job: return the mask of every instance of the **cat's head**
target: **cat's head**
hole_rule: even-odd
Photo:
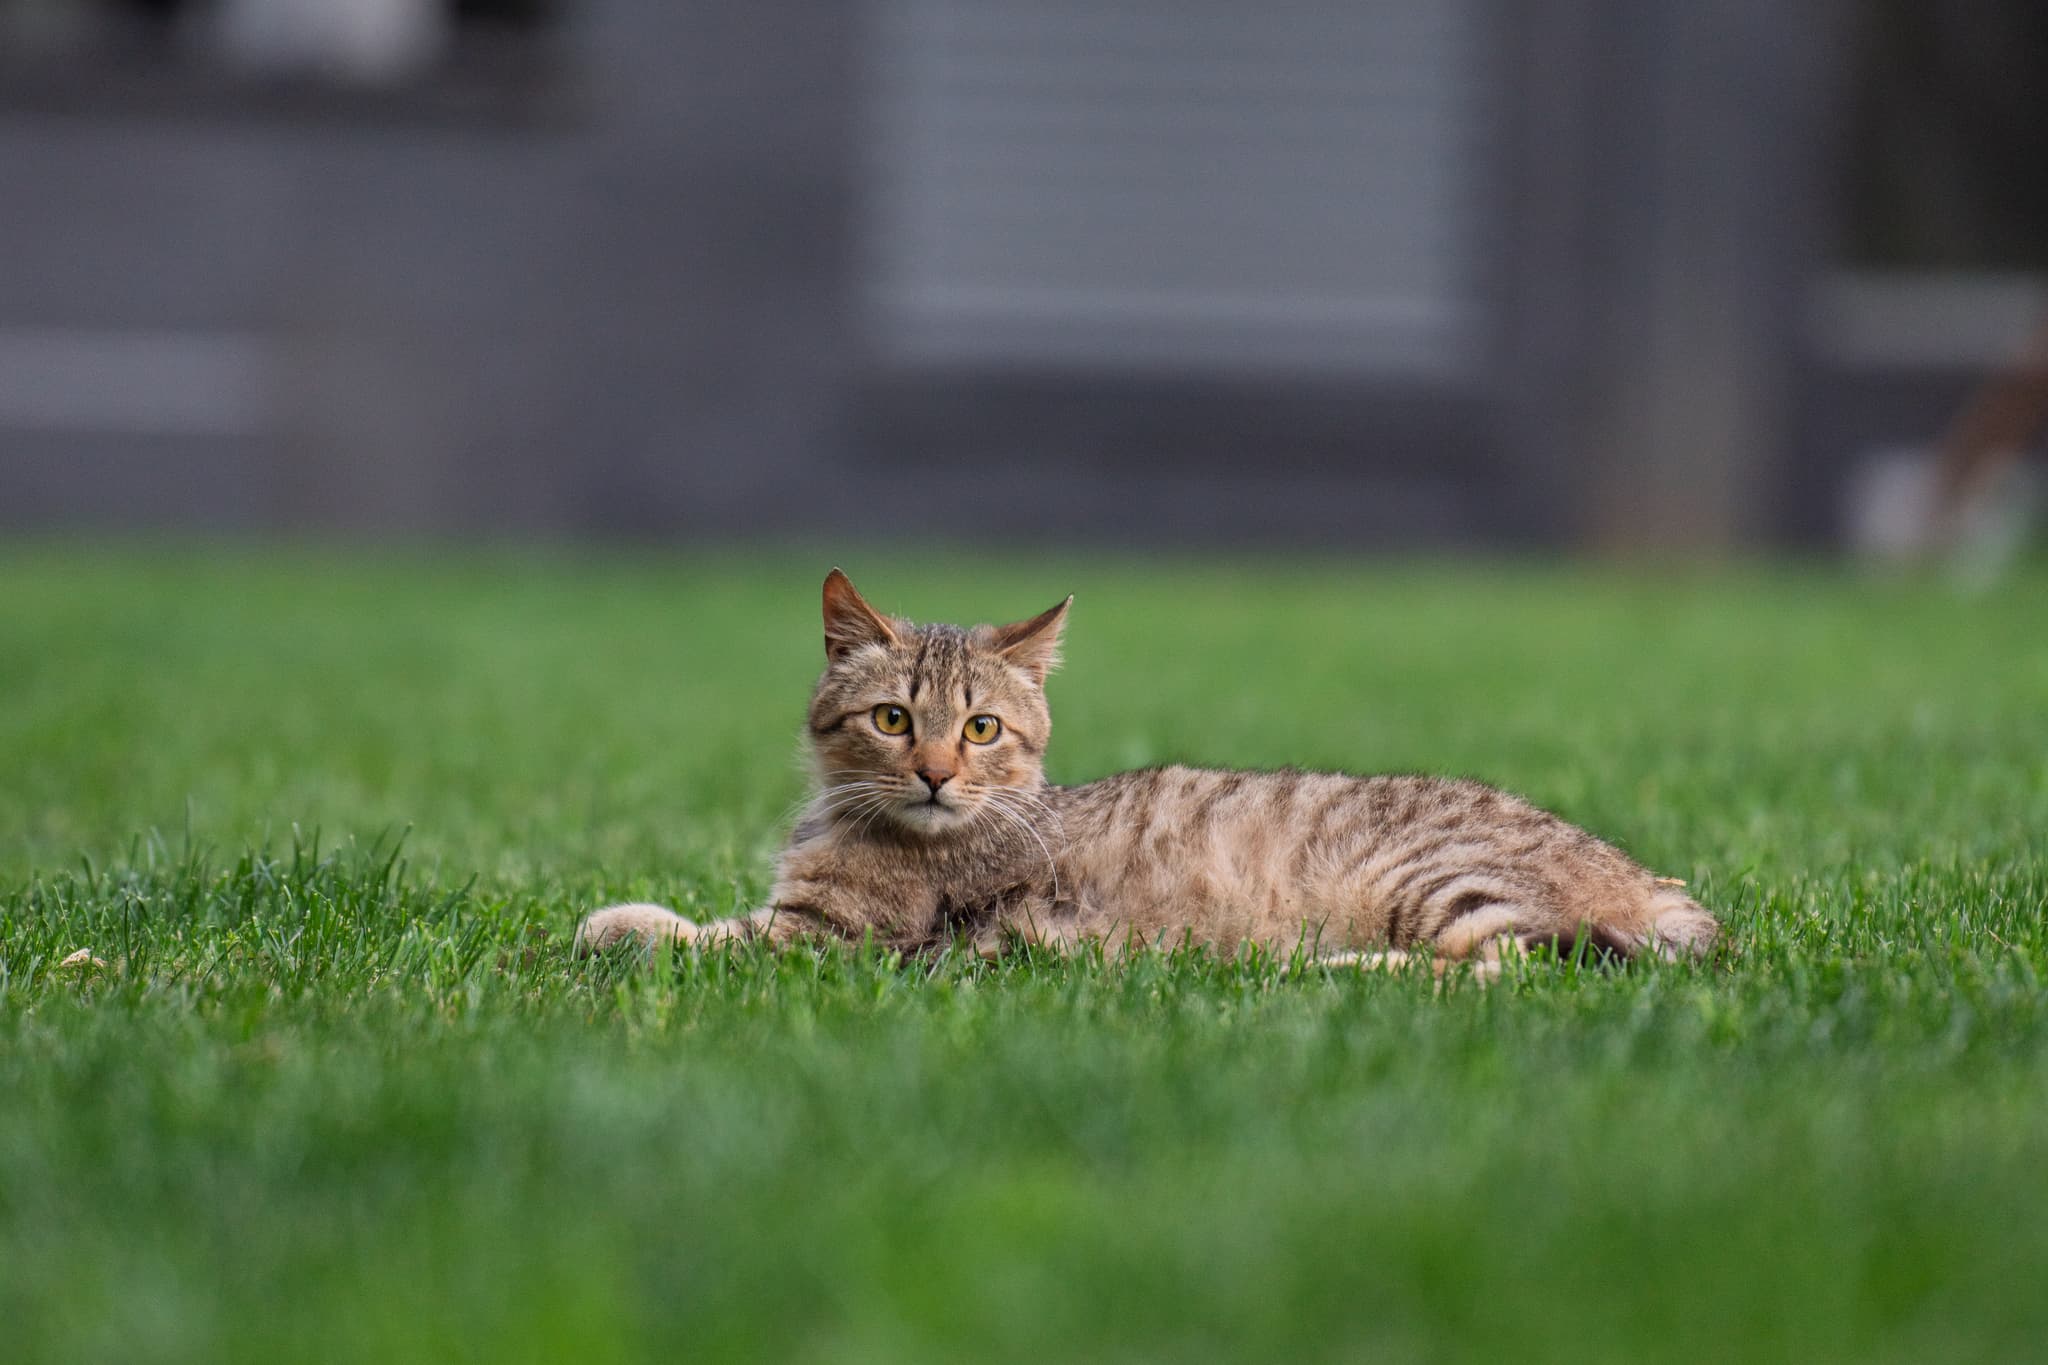
[[[1012,823],[1029,813],[1051,728],[1043,683],[1054,664],[1069,599],[1027,621],[1000,627],[919,625],[877,613],[836,568],[823,583],[823,612],[827,666],[813,694],[809,715],[811,744],[829,816],[842,822],[872,827],[885,821],[897,829],[921,835],[941,835],[987,822]]]

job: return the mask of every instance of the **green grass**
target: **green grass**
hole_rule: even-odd
[[[2048,576],[2037,569],[1985,596],[1794,568],[1669,577],[1543,567],[846,556],[877,603],[924,617],[1019,617],[1077,591],[1067,670],[1054,681],[1056,779],[1162,760],[1465,772],[1510,786],[1615,840],[1726,914],[1733,952],[1722,964],[1605,973],[1536,964],[1489,992],[1155,953],[1121,961],[894,962],[866,952],[684,959],[647,972],[566,953],[578,909],[629,895],[716,915],[761,896],[783,814],[800,793],[796,737],[817,654],[818,552],[665,558],[29,548],[0,551],[0,1357],[13,1361],[832,1359],[2015,1359],[2048,1342]],[[56,965],[85,947],[104,970]]]

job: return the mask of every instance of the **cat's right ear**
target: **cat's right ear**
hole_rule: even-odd
[[[826,653],[829,661],[835,662],[857,649],[872,644],[891,646],[901,642],[889,619],[873,610],[842,571],[834,567],[823,583],[823,615]]]

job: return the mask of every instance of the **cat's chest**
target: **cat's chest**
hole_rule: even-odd
[[[834,918],[848,925],[865,925],[896,942],[940,942],[964,936],[979,938],[1003,924],[1046,913],[1053,904],[1051,867],[1036,868],[1024,861],[974,850],[925,849],[869,844],[848,846],[827,843],[792,847],[783,860],[781,881],[785,887],[813,887],[830,901]]]
[[[1008,919],[1025,916],[1051,900],[1044,875],[1034,875],[1034,869],[1018,859],[967,855],[923,858],[914,873],[921,885],[923,898],[930,907],[932,933],[938,939],[978,933]]]

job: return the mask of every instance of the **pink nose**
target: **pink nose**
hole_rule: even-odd
[[[952,777],[953,773],[949,770],[934,768],[924,768],[918,770],[918,775],[934,795]]]

